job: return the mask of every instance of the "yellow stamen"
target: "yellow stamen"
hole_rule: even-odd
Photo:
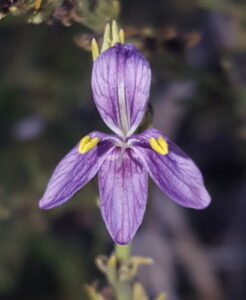
[[[115,44],[120,42],[119,32],[117,24],[115,20],[113,20],[112,25],[112,37],[111,46],[114,46]]]
[[[152,149],[158,153],[164,155],[168,154],[168,145],[165,139],[164,139],[161,135],[158,139],[152,138],[149,139],[149,143]]]
[[[123,29],[120,29],[119,34],[120,43],[123,44],[124,44],[125,40],[125,37]]]
[[[82,154],[87,152],[94,148],[97,144],[98,144],[99,140],[97,137],[91,138],[90,136],[86,136],[82,138],[79,144],[79,148],[78,149],[79,153],[81,153]]]
[[[97,43],[95,39],[93,37],[91,46],[92,52],[92,56],[94,62],[99,55],[99,51]]]
[[[90,139],[90,136],[86,136],[82,138],[79,145],[79,153],[81,148],[82,149],[86,144],[87,144]]]
[[[168,144],[166,140],[161,136],[158,138],[158,141],[164,151],[164,153],[165,151],[167,155],[168,151]]]
[[[101,50],[101,53],[105,51],[106,50],[111,47],[110,29],[110,24],[108,23],[105,27],[104,33],[103,42]]]
[[[114,20],[113,19],[112,24],[106,24],[104,31],[103,41],[102,44],[101,51],[99,51],[99,48],[95,39],[92,40],[92,45],[91,45],[93,61],[99,56],[99,53],[101,53],[108,49],[108,48],[112,47],[117,43],[125,44],[124,43],[125,41],[124,32],[122,29],[118,30],[118,26],[116,21]],[[37,1],[43,1],[41,0],[34,0]]]

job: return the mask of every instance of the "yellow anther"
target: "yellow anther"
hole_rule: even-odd
[[[166,155],[168,152],[168,145],[165,139],[161,136],[158,138],[159,145],[160,144],[162,149],[163,149]]]
[[[106,24],[104,32],[103,42],[101,50],[101,53],[105,51],[106,50],[111,47],[110,29],[110,24],[108,24],[110,23]]]
[[[124,44],[125,40],[125,37],[123,29],[120,29],[119,34],[120,43],[123,44]]]
[[[89,137],[91,136],[86,136],[82,138],[79,145],[79,148],[83,148],[88,142],[91,138]]]
[[[91,44],[93,61],[99,56],[99,53],[101,53],[108,49],[108,48],[112,47],[117,43],[125,44],[124,43],[125,41],[124,32],[122,29],[118,30],[118,26],[116,20],[112,21],[112,24],[106,24],[104,31],[103,41],[102,44],[101,51],[99,51],[99,49],[95,39],[92,40],[92,46]],[[41,0],[37,0],[35,1],[39,1]]]
[[[152,138],[149,139],[149,143],[152,149],[158,153],[164,155],[166,155],[168,152],[168,145],[165,139],[161,136],[158,139]]]
[[[90,136],[86,136],[82,138],[79,144],[79,148],[78,149],[79,153],[81,153],[82,154],[87,152],[94,148],[97,144],[98,144],[99,140],[97,137],[91,138]]]
[[[119,32],[117,24],[115,20],[113,20],[112,25],[112,37],[111,46],[114,46],[115,44],[120,42],[120,39]]]
[[[93,37],[91,46],[92,52],[92,56],[94,62],[99,55],[99,51],[97,43],[95,39]]]

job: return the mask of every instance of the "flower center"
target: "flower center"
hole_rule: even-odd
[[[117,165],[119,166],[117,167],[121,167],[123,160],[124,154],[127,148],[128,148],[130,147],[126,144],[128,143],[123,142],[121,146],[120,145],[120,149],[121,147],[119,157]]]

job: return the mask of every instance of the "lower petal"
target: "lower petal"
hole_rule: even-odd
[[[63,158],[54,171],[43,196],[39,202],[39,207],[43,209],[49,209],[60,205],[71,198],[74,194],[94,177],[102,163],[105,159],[108,154],[114,147],[112,141],[113,137],[99,132],[93,132],[89,135],[92,139],[94,137],[98,137],[100,141],[93,149],[83,154],[79,153],[79,143]]]
[[[211,199],[204,185],[203,177],[199,169],[193,161],[174,143],[157,130],[155,129],[149,129],[141,134],[132,137],[132,143],[134,146],[134,150],[154,181],[161,190],[177,203],[183,206],[198,209],[202,209],[209,205]],[[149,142],[150,138],[158,139],[161,135],[168,144],[168,154],[163,155],[153,150],[150,146]]]
[[[121,159],[122,154],[120,148],[115,148],[109,155],[102,165],[99,170],[99,181],[100,205],[103,218],[107,228],[111,236],[116,243],[123,244],[129,243],[133,238],[142,221],[146,206],[148,185],[148,177],[147,172],[135,157],[130,149],[126,149]]]

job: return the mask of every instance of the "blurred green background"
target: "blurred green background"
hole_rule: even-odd
[[[16,16],[7,13],[10,6],[19,2],[0,0],[0,10],[6,15],[0,22],[0,212],[0,299],[67,300],[85,299],[84,284],[100,280],[99,288],[105,281],[93,263],[98,254],[109,254],[113,246],[101,218],[97,203],[97,180],[92,181],[66,204],[50,211],[39,211],[38,201],[56,164],[81,137],[94,130],[108,131],[99,117],[93,102],[90,83],[92,64],[88,43],[91,37],[99,38],[106,22],[119,14],[118,23],[125,29],[127,41],[133,42],[150,62],[152,69],[151,99],[154,125],[171,137],[195,160],[202,170],[206,184],[212,196],[212,204],[204,211],[194,211],[178,207],[151,185],[148,209],[141,227],[133,243],[134,253],[154,257],[155,265],[140,269],[139,280],[144,283],[150,295],[166,290],[169,300],[210,300],[231,299],[244,300],[246,296],[246,237],[245,169],[246,107],[246,5],[245,1],[151,0],[122,1],[120,11],[109,1],[100,1],[101,9],[98,15],[98,1],[79,0],[87,5],[88,11],[83,8],[79,13],[83,20],[59,13],[52,8],[48,18],[36,25],[26,22],[33,14]],[[61,7],[66,9],[68,1],[64,1]],[[80,2],[72,1],[74,8]]]

